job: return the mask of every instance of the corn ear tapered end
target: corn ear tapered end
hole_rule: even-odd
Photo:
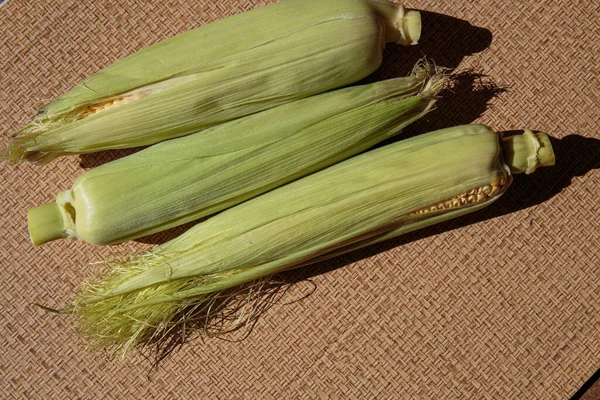
[[[420,94],[426,96],[434,98],[438,96],[440,92],[448,86],[451,81],[451,77],[449,74],[449,69],[437,66],[426,59],[424,57],[414,65],[411,75],[424,82],[424,84]]]
[[[12,135],[7,146],[0,150],[0,162],[5,162],[15,164],[26,162],[46,163],[61,155],[59,154],[52,154],[30,150],[31,146],[35,145],[37,138],[40,134],[41,131],[35,127],[33,123]]]
[[[22,162],[27,160],[27,153],[24,146],[30,139],[26,137],[21,137],[17,136],[10,139],[10,141],[6,147],[0,150],[0,161],[14,164]]]

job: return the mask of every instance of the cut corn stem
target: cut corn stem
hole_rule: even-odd
[[[85,286],[75,303],[74,312],[80,315],[82,331],[93,345],[110,346],[125,350],[160,339],[177,326],[185,323],[186,309],[200,310],[207,321],[216,316],[211,304],[217,297],[227,296],[227,289],[289,269],[313,263],[429,225],[475,211],[494,202],[506,191],[512,181],[511,168],[536,159],[540,165],[550,165],[554,159],[548,146],[513,146],[514,141],[502,141],[499,135],[480,125],[469,125],[445,129],[405,140],[355,157],[231,208],[197,225],[179,237],[116,267],[112,273]],[[546,141],[546,134],[530,135],[528,140]],[[504,153],[510,153],[513,160],[505,164]]]
[[[35,221],[35,224],[29,224],[29,229],[31,240],[35,243],[42,243],[59,238],[65,238],[68,236],[61,211],[57,203],[53,202],[36,207],[29,211],[28,216],[28,221]]]
[[[554,155],[549,138],[545,133],[539,133],[535,134],[527,128],[523,134],[508,137],[503,140],[503,146],[505,159],[513,174],[524,173],[529,174],[534,172],[537,167],[542,166],[553,166],[555,162]]]

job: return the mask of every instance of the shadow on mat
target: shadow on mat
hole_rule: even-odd
[[[578,400],[582,399],[586,400],[592,400],[595,398],[586,396],[584,395],[588,394],[592,395],[588,391],[597,383],[600,378],[600,369],[598,369],[584,384],[571,398],[570,400]],[[593,393],[599,394],[600,390],[595,389]]]
[[[492,41],[492,33],[487,29],[471,25],[468,21],[433,12],[419,10],[421,14],[422,24],[422,34],[418,44],[413,46],[403,46],[391,43],[387,44],[383,54],[383,62],[379,69],[368,77],[358,83],[363,84],[386,79],[405,76],[411,73],[413,67],[419,60],[426,58],[437,65],[454,70],[456,69],[464,58],[470,55],[481,52],[488,48]]]
[[[84,154],[79,154],[80,162],[80,167],[87,169],[94,168],[114,160],[128,156],[141,150],[146,147],[137,147],[135,148],[120,149],[114,150],[110,150],[92,153]]]
[[[423,34],[418,45],[408,47],[390,43],[385,48],[382,65],[376,72],[357,84],[364,84],[386,79],[409,75],[413,67],[417,62],[425,57],[439,66],[454,69],[458,66],[464,57],[485,50],[491,44],[492,38],[491,32],[484,28],[474,26],[464,20],[428,11],[421,11]],[[80,155],[80,166],[87,169],[99,166],[107,162],[124,157],[142,149],[141,147],[133,149],[112,150]],[[477,106],[481,103],[476,101],[472,103],[464,103],[461,110],[452,110],[450,119],[445,119],[453,125],[472,122],[485,110]],[[445,113],[447,107],[443,107],[443,99],[438,105],[437,114]],[[468,77],[459,84],[458,91],[468,87]]]

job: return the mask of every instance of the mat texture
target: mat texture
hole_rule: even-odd
[[[591,0],[570,1],[412,0],[406,5],[425,11],[422,44],[409,49],[389,45],[383,67],[369,80],[405,75],[413,63],[424,55],[442,66],[488,74],[505,92],[492,88],[488,78],[462,72],[456,85],[440,102],[438,109],[426,120],[414,125],[405,136],[447,126],[478,121],[498,130],[529,128],[548,131],[556,140],[557,166],[516,178],[508,193],[493,206],[476,214],[286,275],[282,278],[295,283],[280,302],[264,313],[244,340],[233,342],[215,339],[189,342],[154,367],[141,354],[122,361],[103,351],[86,350],[73,317],[50,314],[32,306],[35,302],[57,307],[70,301],[95,261],[146,249],[182,232],[182,228],[119,246],[96,248],[84,243],[59,241],[34,249],[27,236],[26,211],[31,207],[51,200],[84,170],[128,153],[114,152],[59,159],[46,166],[4,166],[0,171],[0,303],[2,308],[0,370],[0,397],[53,399],[94,398],[279,398],[566,399],[586,393],[584,398],[600,398],[593,385],[600,362],[600,132],[599,128],[600,90],[600,2]],[[137,50],[191,28],[268,3],[245,0],[88,1],[8,0],[0,9],[0,144],[6,144],[11,133],[31,119],[36,109],[104,66]]]

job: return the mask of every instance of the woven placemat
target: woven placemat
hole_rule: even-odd
[[[425,11],[422,45],[408,49],[389,45],[383,67],[370,80],[406,74],[413,62],[425,56],[442,66],[491,75],[503,93],[475,73],[462,73],[452,93],[447,93],[434,113],[408,130],[406,136],[459,123],[482,122],[498,130],[529,128],[548,131],[556,139],[557,165],[527,177],[518,176],[507,194],[491,207],[476,214],[285,275],[284,279],[295,283],[280,302],[266,311],[247,335],[232,335],[238,342],[214,339],[187,343],[153,368],[153,362],[139,355],[123,361],[105,352],[86,350],[73,317],[46,313],[31,304],[61,305],[70,302],[95,261],[149,248],[183,231],[184,227],[120,246],[96,248],[85,243],[59,241],[34,249],[27,236],[26,213],[30,207],[52,200],[59,190],[67,189],[81,171],[128,153],[114,152],[59,159],[45,166],[4,166],[0,171],[2,219],[0,226],[0,299],[2,308],[0,370],[1,396],[46,399],[100,398],[413,398],[566,399],[584,393],[593,383],[600,364],[600,116],[600,23],[600,2],[587,0],[571,1],[568,7],[553,1],[414,1],[406,4]],[[245,0],[88,1],[8,0],[0,9],[0,144],[33,116],[36,109],[102,67],[137,50],[188,29],[268,3]],[[599,398],[593,387],[585,396]]]

